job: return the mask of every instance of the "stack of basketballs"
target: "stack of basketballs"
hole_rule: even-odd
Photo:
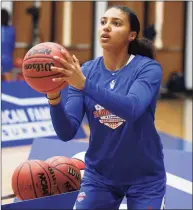
[[[21,200],[26,200],[31,199],[63,193],[72,191],[79,190],[82,176],[81,175],[81,170],[84,170],[85,165],[82,161],[77,159],[76,157],[72,158],[61,156],[55,156],[45,161],[41,160],[29,160],[22,163],[16,168],[13,174],[12,179],[12,188],[15,196]],[[52,71],[51,66],[62,67],[60,63],[53,58],[53,56],[62,56],[61,51],[68,52],[64,47],[56,43],[48,42],[44,42],[36,45],[31,48],[26,54],[23,60],[22,65],[22,72],[25,80],[29,86],[38,92],[43,93],[50,93],[60,91],[67,86],[66,82],[53,83],[52,78],[62,77],[62,74]]]
[[[84,161],[79,158],[78,159],[76,155],[70,158],[63,156],[55,156],[50,158],[45,161],[41,160],[29,160],[22,163],[16,168],[12,176],[12,188],[15,195],[18,199],[22,200],[26,200],[38,198],[68,192],[79,190],[83,174],[85,167]]]

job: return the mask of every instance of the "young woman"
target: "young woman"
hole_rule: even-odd
[[[163,209],[164,199],[166,188],[166,175],[164,165],[161,141],[154,124],[154,116],[162,75],[162,70],[160,64],[153,59],[153,47],[150,41],[143,39],[138,41],[138,36],[140,29],[140,24],[138,19],[134,12],[128,8],[123,6],[114,6],[107,10],[101,20],[99,31],[100,44],[103,49],[103,56],[87,62],[81,68],[76,57],[64,52],[62,57],[53,57],[63,65],[63,68],[52,67],[53,71],[59,72],[63,73],[63,77],[53,79],[55,82],[66,81],[69,85],[68,99],[64,107],[59,93],[47,94],[49,100],[51,116],[54,128],[59,138],[64,141],[69,141],[74,137],[80,125],[85,112],[89,121],[90,131],[89,147],[85,157],[86,168],[79,195],[76,202],[76,209],[118,209],[123,197],[126,196],[128,209]]]

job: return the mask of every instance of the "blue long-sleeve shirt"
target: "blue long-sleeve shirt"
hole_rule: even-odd
[[[13,26],[1,26],[1,46],[2,44],[1,50],[2,48],[1,54],[2,64],[1,62],[2,72],[9,72],[13,67],[13,53],[15,46],[15,38],[16,34],[15,29]]]
[[[87,116],[90,128],[90,132],[89,147],[85,157],[86,165],[86,169],[85,174],[89,177],[114,185],[139,183],[156,180],[165,177],[165,172],[163,160],[162,145],[154,124],[154,117],[157,99],[162,76],[162,70],[160,64],[154,60],[138,55],[136,55],[132,61],[118,71],[110,71],[104,67],[103,57],[87,62],[82,66],[82,70],[86,78],[85,88],[81,91],[69,86],[68,98],[64,107],[62,102],[55,106],[50,106],[52,122],[56,132],[61,140],[67,141],[73,138],[78,130],[85,112]]]

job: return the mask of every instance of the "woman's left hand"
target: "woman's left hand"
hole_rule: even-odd
[[[63,58],[57,56],[53,56],[54,59],[59,62],[62,66],[62,68],[54,67],[52,65],[51,69],[52,71],[57,72],[63,74],[63,76],[59,78],[55,78],[54,77],[53,82],[60,82],[64,81],[75,88],[81,90],[83,89],[85,84],[86,78],[83,74],[78,60],[74,55],[72,57],[68,52],[62,51]]]

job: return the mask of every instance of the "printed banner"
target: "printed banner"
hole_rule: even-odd
[[[31,143],[34,138],[47,137],[53,137],[57,138],[56,134],[51,121],[49,105],[47,100],[44,94],[39,93],[34,90],[24,81],[18,81],[14,82],[2,82],[2,110],[1,114],[2,120],[2,147],[7,146],[15,146],[19,144]],[[67,94],[67,88],[62,91],[62,96],[65,102]],[[80,138],[85,137],[83,131],[79,134]]]

